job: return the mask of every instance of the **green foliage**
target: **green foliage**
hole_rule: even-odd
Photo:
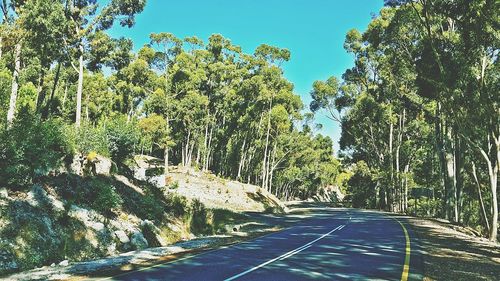
[[[175,181],[169,185],[169,188],[172,189],[178,189],[179,187],[179,182],[177,181]]]
[[[107,216],[111,216],[114,210],[120,208],[124,201],[116,189],[115,184],[110,178],[102,177],[83,178],[83,180],[77,176],[68,176],[65,188],[62,193],[63,197],[70,202],[82,206],[87,206]]]
[[[372,174],[367,165],[364,161],[360,161],[354,166],[353,173],[348,182],[348,191],[351,197],[352,202],[352,206],[358,208],[375,208],[376,204],[375,200],[377,196],[376,195],[376,191],[374,181]]]
[[[183,217],[189,212],[189,208],[187,199],[185,197],[173,194],[170,194],[167,198],[167,211],[173,214],[174,216],[179,217]]]
[[[212,215],[200,201],[196,199],[194,199],[190,207],[192,214],[190,225],[190,229],[192,233],[197,234],[212,234],[212,229],[211,224],[212,218],[209,217]]]
[[[114,186],[110,185],[109,183],[98,180],[92,179],[89,184],[90,190],[86,195],[93,200],[89,202],[91,207],[96,210],[105,214],[110,213],[113,209],[117,209],[122,206],[123,201],[116,191]]]
[[[62,164],[63,158],[71,153],[69,144],[65,138],[62,129],[62,124],[59,120],[53,119],[41,122],[39,119],[29,116],[20,116],[15,124],[9,130],[0,130],[0,183],[12,188],[21,188],[29,186],[33,182],[36,177],[47,175],[51,170],[56,169]]]
[[[64,127],[65,135],[72,147],[74,152],[78,152],[84,154],[82,155],[87,155],[91,152],[95,152],[101,155],[108,157],[110,156],[110,151],[109,149],[110,145],[105,131],[103,127],[99,126],[95,126],[87,122],[83,122],[79,128],[77,128],[73,125],[67,125]]]
[[[128,158],[131,157],[135,147],[138,142],[139,136],[138,130],[134,123],[128,122],[124,116],[116,116],[116,117],[106,121],[102,124],[107,139],[110,155],[113,160],[118,163],[121,163]]]

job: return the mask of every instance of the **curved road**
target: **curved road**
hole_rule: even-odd
[[[381,213],[349,209],[322,208],[312,216],[282,231],[228,247],[195,255],[168,263],[112,277],[107,280],[278,280],[421,280],[421,259],[414,234],[404,223]]]

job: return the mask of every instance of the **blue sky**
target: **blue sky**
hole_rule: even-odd
[[[311,99],[309,93],[314,80],[323,80],[332,75],[340,77],[345,69],[353,66],[353,57],[345,52],[342,45],[347,31],[353,28],[364,30],[374,14],[378,14],[383,4],[383,0],[353,0],[349,1],[333,0],[193,0],[187,1],[149,0],[145,9],[137,18],[135,26],[129,29],[116,26],[110,30],[110,35],[114,37],[124,36],[133,39],[135,50],[149,42],[149,33],[170,32],[181,38],[194,35],[206,41],[211,34],[218,33],[231,40],[233,44],[241,46],[245,53],[252,53],[257,46],[263,43],[289,49],[291,53],[291,60],[283,65],[285,77],[295,84],[295,92],[300,95],[307,107]],[[340,127],[318,113],[316,121],[323,124],[321,133],[329,135],[337,142],[340,137]],[[336,142],[335,149],[339,149]]]

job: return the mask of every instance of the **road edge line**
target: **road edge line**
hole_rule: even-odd
[[[410,238],[408,232],[408,231],[402,222],[395,218],[391,216],[391,218],[398,222],[402,228],[404,233],[406,242],[405,253],[405,257],[402,275],[401,276],[401,281],[407,281],[409,276],[410,263],[411,249],[411,245]]]

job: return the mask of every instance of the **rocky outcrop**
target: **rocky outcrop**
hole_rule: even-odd
[[[87,175],[100,175],[109,176],[111,173],[113,164],[112,160],[108,158],[91,152],[90,154],[86,156],[79,154],[74,155],[70,167],[69,172],[78,175],[82,176]]]
[[[130,240],[132,245],[135,250],[139,250],[144,249],[148,247],[148,242],[140,231],[134,231],[136,232],[132,233],[131,238]]]
[[[109,176],[111,173],[112,166],[113,164],[111,160],[111,159],[98,155],[97,155],[92,159],[87,159],[88,163],[89,161],[93,167],[94,171],[96,175],[102,175]]]
[[[315,196],[311,199],[315,200],[313,201],[322,202],[337,203],[342,202],[345,196],[342,192],[339,187],[335,185],[330,185],[332,186],[328,186],[320,188]]]
[[[48,193],[39,185],[34,185],[31,189],[27,194],[26,200],[31,206],[45,209],[49,210],[57,217],[62,216],[65,212],[64,202],[58,199],[54,196]]]
[[[166,246],[167,242],[161,237],[161,232],[159,228],[154,225],[154,223],[148,220],[144,220],[141,224],[141,229],[144,236],[148,242],[149,246],[155,247]]]
[[[6,188],[0,188],[0,198],[3,199],[7,199],[8,197],[8,192]]]
[[[68,216],[77,220],[81,222],[88,228],[92,229],[96,231],[103,231],[104,229],[104,224],[101,222],[104,221],[104,217],[98,213],[92,210],[81,208],[73,204],[68,212]]]

